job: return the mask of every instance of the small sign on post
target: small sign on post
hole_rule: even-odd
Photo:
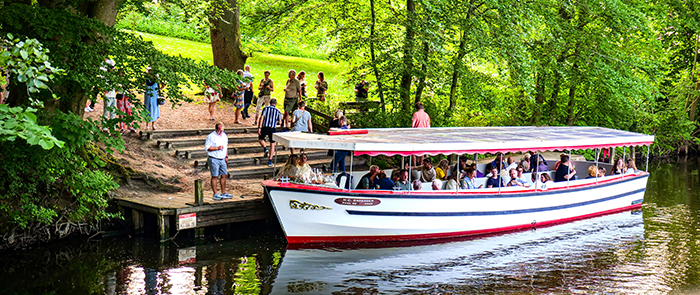
[[[191,213],[187,214],[183,214],[178,216],[178,230],[193,228],[197,227],[197,220],[196,213]]]

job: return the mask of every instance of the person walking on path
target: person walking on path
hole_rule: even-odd
[[[211,175],[211,184],[214,195],[212,195],[214,200],[228,199],[233,197],[226,192],[226,179],[228,175],[227,169],[228,151],[228,139],[227,135],[224,131],[224,124],[220,122],[215,125],[215,131],[208,135],[205,142],[205,149],[208,153],[207,163],[209,167]],[[217,179],[221,189],[221,193],[217,193]]]
[[[321,102],[325,101],[326,92],[328,88],[328,84],[325,80],[325,76],[323,72],[319,72],[318,75],[318,80],[316,81],[314,86],[317,91],[317,100],[318,98]]]
[[[235,121],[234,119],[235,124],[242,124],[241,120],[241,111],[244,106],[244,96],[245,90],[247,86],[247,83],[244,83],[241,79],[236,81],[237,86],[236,90],[232,94],[233,102],[233,106],[236,108],[235,113]],[[236,74],[240,78],[242,79],[244,73],[242,70],[238,70]]]
[[[251,80],[246,85],[246,87],[244,95],[244,107],[242,111],[242,115],[243,119],[246,119],[250,117],[248,110],[249,107],[252,103],[253,95],[254,97],[253,86],[254,77],[250,72],[251,68],[248,64],[244,68],[245,70],[243,74],[244,79],[249,77]]]
[[[252,125],[258,125],[258,121],[263,105],[266,107],[270,105],[271,96],[271,92],[274,92],[274,87],[273,80],[269,78],[270,76],[270,71],[266,70],[264,73],[264,78],[260,82],[258,89],[260,91],[258,96],[258,100],[256,104],[256,110],[255,119]]]
[[[218,103],[221,99],[221,90],[220,85],[217,84],[215,89],[211,87],[204,82],[205,89],[204,93],[205,95],[204,102],[208,103],[208,109],[210,116],[210,120],[216,120],[213,116],[216,107],[217,101]],[[216,82],[215,78],[213,82]]]
[[[159,96],[159,92],[164,86],[153,80],[147,79],[146,82],[146,91],[144,94],[144,101],[145,107],[148,112],[150,117],[150,121],[146,123],[146,130],[149,130],[149,122],[150,124],[150,130],[156,130],[155,126],[155,122],[160,116],[158,100]],[[151,69],[150,67],[147,67],[147,73],[150,73]],[[157,80],[158,75],[154,76]]]
[[[301,86],[300,82],[296,77],[296,71],[292,69],[288,74],[288,79],[286,82],[284,90],[285,94],[284,103],[284,113],[282,118],[284,127],[283,131],[289,131],[291,126],[291,114],[295,109],[298,102],[301,98]]]
[[[276,107],[277,99],[270,99],[270,105],[266,107],[262,110],[260,121],[258,123],[258,140],[260,144],[264,150],[264,153],[268,154],[268,166],[272,166],[272,158],[274,154],[275,141],[273,139],[273,134],[276,128],[281,122],[281,113]],[[265,144],[264,139],[267,135],[270,143],[269,151]]]
[[[361,81],[357,84],[355,86],[354,90],[356,94],[356,101],[366,101],[368,97],[369,82],[365,81],[364,78],[365,77],[365,73],[361,73],[363,74],[360,74]]]

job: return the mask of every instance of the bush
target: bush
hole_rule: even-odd
[[[84,120],[72,114],[58,113],[51,118],[44,118],[52,129],[55,137],[65,142],[65,147],[46,150],[37,145],[32,146],[22,141],[0,141],[0,148],[3,152],[0,156],[0,172],[3,176],[0,180],[0,216],[3,220],[0,224],[0,232],[5,232],[16,226],[23,229],[38,223],[49,224],[56,221],[60,215],[74,222],[88,222],[113,216],[104,210],[107,206],[108,192],[117,189],[117,184],[107,172],[100,170],[106,164],[100,158],[100,149],[92,142],[105,142],[107,146],[120,147],[118,139],[110,138],[103,134],[93,122]]]

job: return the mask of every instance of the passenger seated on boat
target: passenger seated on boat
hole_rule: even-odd
[[[505,163],[503,161],[503,155],[501,152],[497,152],[496,154],[496,158],[491,163],[492,166],[496,168],[499,172],[506,167]],[[491,170],[486,170],[489,171]]]
[[[394,183],[394,187],[399,190],[410,190],[411,185],[408,181],[408,171],[405,169],[401,169],[399,173],[399,177],[398,180]]]
[[[467,157],[463,155],[464,156],[460,156],[459,159],[458,164],[455,164],[450,170],[450,174],[457,174],[457,172],[464,170],[467,166]]]
[[[534,188],[542,189],[543,187],[543,182],[540,180],[542,180],[541,175],[536,172],[533,172],[531,175],[531,179],[532,183],[531,187],[536,187]]]
[[[615,161],[615,163],[611,171],[612,174],[610,175],[615,175],[622,174],[622,173],[624,170],[625,169],[623,161],[621,158],[617,158]]]
[[[522,165],[525,170],[525,171],[530,172],[530,160],[531,158],[530,153],[525,153],[520,161],[520,165]]]
[[[311,176],[312,170],[309,164],[308,163],[308,157],[306,153],[301,153],[298,160],[299,176],[307,179]]]
[[[432,189],[435,190],[441,190],[442,188],[442,180],[436,179],[432,181]]]
[[[483,185],[476,186],[476,182],[475,182],[477,170],[473,169],[472,167],[468,167],[466,171],[465,172],[465,177],[464,181],[466,190],[467,189],[474,189],[481,188]]]
[[[576,180],[576,171],[574,166],[569,160],[569,155],[562,154],[560,163],[557,168],[555,173],[555,177],[554,182],[561,182],[569,180]]]
[[[542,173],[541,175],[542,189],[546,189],[551,186],[554,182],[553,183],[552,179],[548,173]]]
[[[607,173],[607,169],[604,167],[599,167],[598,172],[598,176],[601,177],[605,177]]]
[[[517,164],[512,156],[508,156],[506,160],[507,165],[508,165],[505,170],[508,171],[509,171],[512,169],[516,169],[518,165],[518,162]]]
[[[518,173],[516,168],[514,168],[509,170],[510,181],[508,182],[507,186],[514,186],[527,187],[528,185],[520,180],[517,175]]]
[[[379,167],[375,165],[372,165],[369,170],[369,172],[362,176],[358,183],[356,187],[356,189],[370,189],[374,188],[373,181],[376,176],[379,172]]]
[[[291,179],[296,179],[299,174],[300,171],[298,165],[299,156],[295,154],[291,154],[288,158],[286,162],[280,171],[277,176],[277,179],[284,178],[282,177],[287,177]]]
[[[626,163],[625,168],[626,166],[625,174],[636,173],[638,169],[637,168],[634,159],[630,158],[628,158],[627,160],[626,158]]]
[[[436,179],[436,171],[433,167],[430,158],[426,156],[423,160],[423,164],[420,168],[420,181],[423,182],[431,182]]]
[[[457,174],[456,173],[454,174],[450,174],[447,178],[444,189],[447,190],[456,190],[458,186],[457,178]]]
[[[477,165],[476,163],[472,163],[471,166],[474,171],[476,171],[476,178],[482,178],[486,176],[482,173],[482,172],[477,169]]]
[[[392,190],[394,186],[394,182],[390,179],[389,179],[386,174],[383,170],[378,173],[373,182],[375,189],[386,190]]]
[[[492,176],[488,178],[486,183],[487,187],[488,188],[501,187],[505,187],[505,185],[501,177],[498,173],[498,172],[497,168],[493,167],[492,168],[491,172]]]
[[[595,165],[590,165],[588,169],[588,175],[586,179],[589,179],[598,177],[598,170]]]
[[[516,169],[517,171],[517,175],[518,179],[520,179],[522,183],[527,184],[528,188],[532,182],[523,175],[524,171],[528,170],[520,164]]]
[[[487,164],[486,164],[484,172],[485,176],[485,177],[490,178],[493,176],[492,171],[494,167],[492,164],[493,163],[489,163]]]
[[[531,170],[534,172],[542,172],[549,171],[549,168],[547,162],[542,155],[536,154],[535,153],[531,151],[530,164]],[[542,170],[542,169],[546,169],[547,170]],[[539,162],[538,164],[538,160],[539,158]]]
[[[399,179],[401,171],[401,169],[394,169],[392,173],[391,179],[390,180],[394,183],[396,183]]]
[[[421,190],[422,188],[422,183],[421,181],[416,179],[412,182],[412,186],[413,190]]]
[[[442,180],[446,180],[446,175],[449,169],[449,163],[447,159],[442,159],[439,163],[437,167],[435,167],[436,177],[436,179]]]

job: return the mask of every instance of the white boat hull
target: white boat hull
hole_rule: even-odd
[[[638,175],[616,176],[598,180],[580,180],[570,183],[556,183],[547,190],[505,188],[499,192],[495,189],[483,189],[457,192],[451,191],[389,191],[329,189],[315,186],[267,181],[263,183],[289,243],[366,242],[428,239],[480,235],[538,227],[640,208],[643,201],[648,175]]]

